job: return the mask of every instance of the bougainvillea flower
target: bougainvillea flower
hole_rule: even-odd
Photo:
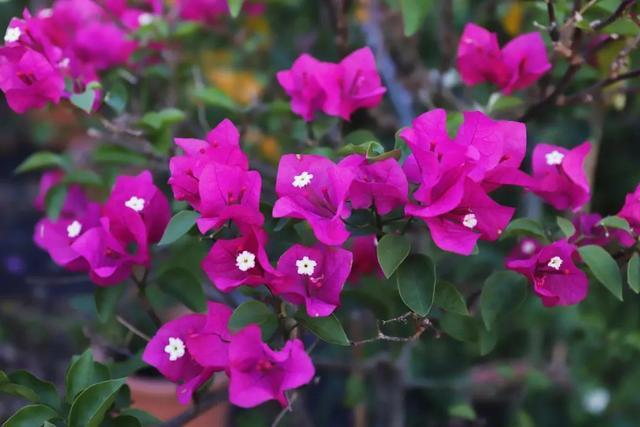
[[[186,336],[185,344],[191,357],[201,366],[212,369],[216,371],[222,371],[228,368],[228,351],[231,340],[231,333],[228,328],[228,323],[233,311],[232,309],[223,304],[212,302],[208,302],[208,311],[205,324],[197,333],[191,334]]]
[[[569,242],[578,246],[589,245],[593,244],[601,246],[606,246],[613,242],[617,242],[624,247],[631,247],[635,242],[634,237],[628,232],[624,230],[616,228],[605,227],[599,224],[602,219],[601,214],[592,214],[578,213],[572,221],[576,231],[569,239]]]
[[[128,38],[127,33],[114,23],[105,23],[95,21],[81,27],[79,31],[75,34],[74,45],[74,51],[78,58],[85,62],[92,64],[96,70],[103,70],[113,66],[126,64],[136,47],[136,43]]]
[[[544,144],[537,144],[533,153],[533,172],[534,184],[531,190],[558,210],[571,209],[576,212],[590,199],[590,189],[584,167],[586,158],[591,148],[590,143],[586,142],[570,150],[559,146]]]
[[[460,38],[457,54],[457,67],[462,79],[464,83],[470,86],[486,82],[491,82],[500,87],[506,85],[509,80],[509,73],[503,59],[496,34],[489,31],[484,28],[472,23],[467,23]]]
[[[180,17],[186,20],[201,22],[206,24],[210,23],[214,23],[222,17],[229,14],[228,0],[179,0],[175,2],[180,12]],[[251,16],[263,13],[265,8],[263,3],[244,2],[242,10]]]
[[[457,67],[465,84],[470,86],[485,82],[493,83],[501,89],[504,94],[509,94],[513,91],[528,87],[549,71],[551,67],[544,42],[540,33],[536,32],[520,35],[509,42],[500,50],[496,34],[472,23],[468,23],[465,27],[459,43],[457,55]]]
[[[34,50],[20,46],[0,47],[0,88],[4,93],[10,107],[17,113],[23,113],[31,109],[41,108],[50,103],[59,103],[64,91],[64,78],[57,68],[42,54]]]
[[[299,115],[307,122],[313,120],[316,112],[324,108],[329,92],[335,97],[334,104],[338,103],[340,90],[337,77],[339,72],[337,65],[319,61],[308,54],[303,54],[293,62],[291,69],[278,72],[276,76],[280,84],[291,99],[291,108],[293,112]]]
[[[541,299],[545,306],[560,306],[577,304],[586,297],[588,290],[588,279],[586,274],[576,266],[575,262],[579,260],[579,255],[576,247],[565,240],[561,240],[544,247],[530,258],[518,261],[514,260],[509,263],[508,268],[524,275],[532,283],[534,291]]]
[[[340,304],[340,295],[346,281],[349,276],[353,262],[353,257],[350,251],[341,248],[319,244],[313,247],[307,247],[296,244],[287,250],[280,258],[277,264],[278,277],[273,280],[271,286],[272,292],[295,304],[305,304],[307,312],[310,316],[329,316]]]
[[[432,239],[437,246],[444,250],[464,255],[471,255],[478,239],[492,241],[497,239],[509,222],[515,211],[513,208],[500,205],[491,199],[479,185],[468,178],[464,183],[462,195],[458,204],[449,209],[433,209],[433,206],[424,206],[413,204],[407,204],[405,211],[407,215],[418,217],[426,223],[430,230]],[[457,200],[458,195],[448,196],[448,200]],[[447,208],[452,204],[446,203]],[[456,184],[456,193],[459,186]]]
[[[366,47],[357,50],[348,55],[338,64],[337,73],[338,85],[331,84],[326,87],[327,95],[323,109],[326,114],[341,117],[346,120],[350,120],[351,114],[361,108],[373,108],[380,104],[386,89],[382,84],[376,65],[375,58],[370,48]]]
[[[177,397],[180,403],[188,405],[194,391],[208,380],[215,371],[211,368],[206,368],[198,364],[190,353],[187,343],[192,336],[201,334],[207,323],[207,316],[202,314],[193,314],[184,316],[166,323],[160,327],[145,349],[142,358],[146,363],[154,367],[166,378],[170,381],[178,384]]]
[[[104,215],[110,219],[111,231],[121,242],[136,241],[141,241],[141,232],[147,236],[147,244],[159,242],[171,217],[171,210],[166,196],[154,185],[152,174],[148,171],[144,171],[136,176],[121,176],[117,177],[110,196],[106,202],[103,209]]]
[[[132,236],[138,240],[129,240],[123,243],[111,232],[109,218],[103,216],[100,220],[100,226],[92,228],[77,237],[71,245],[71,249],[82,257],[88,263],[90,279],[96,284],[102,286],[116,285],[127,279],[131,274],[133,265],[146,265],[149,261],[146,233],[142,226],[140,233]],[[137,247],[135,255],[129,252],[129,245]]]
[[[231,219],[239,226],[262,226],[264,218],[259,209],[261,186],[261,175],[256,171],[248,171],[238,166],[229,166],[217,163],[209,163],[202,171],[199,182],[199,191],[201,202],[200,210],[201,216],[197,221],[198,228],[203,234],[209,230],[218,228]]]
[[[511,269],[512,263],[520,261],[527,260],[534,256],[540,251],[543,246],[538,240],[531,238],[524,238],[517,244],[506,258],[505,263],[506,267]]]
[[[640,234],[640,184],[633,193],[626,194],[625,201],[621,211],[616,215],[627,220],[633,230],[636,234]]]
[[[377,258],[377,239],[375,235],[371,235],[367,236],[359,236],[352,239],[351,251],[353,255],[353,264],[350,274],[347,281],[355,285],[364,276],[372,274],[376,274],[381,277],[383,274]]]
[[[341,219],[349,217],[350,211],[346,203],[346,197],[353,179],[353,173],[350,169],[337,166],[330,159],[317,155],[297,155],[289,154],[282,157],[279,164],[276,185],[276,191],[279,197],[273,208],[273,214],[275,218],[289,217],[303,219],[308,221],[318,240],[328,245],[342,245],[350,235]]]
[[[82,256],[72,248],[72,244],[86,231],[99,225],[100,204],[88,201],[82,194],[82,201],[70,202],[65,201],[65,208],[56,221],[44,217],[36,224],[34,232],[34,241],[41,248],[47,251],[55,263],[71,271],[83,271],[88,270],[88,264]]]
[[[217,240],[206,257],[202,262],[202,268],[214,285],[223,292],[228,292],[240,286],[247,285],[253,286],[268,283],[270,274],[274,274],[274,270],[270,263],[265,248],[267,236],[263,230],[250,226],[241,237],[230,240]]]
[[[285,391],[299,387],[310,382],[315,374],[315,370],[309,355],[305,352],[303,342],[297,339],[288,341],[280,351],[274,351],[266,343],[262,342],[260,328],[255,325],[249,325],[233,337],[229,350],[229,399],[232,404],[245,408],[254,407],[269,400],[276,399],[283,407],[288,404]]]
[[[194,209],[199,210],[200,206],[199,179],[204,167],[213,162],[220,163],[229,166],[237,166],[246,170],[248,166],[248,160],[245,154],[241,151],[239,141],[240,135],[234,124],[230,120],[226,119],[221,122],[207,135],[206,140],[178,138],[174,142],[184,151],[184,155],[175,156],[170,159],[170,168],[171,176],[169,180],[175,199],[187,201]]]
[[[408,184],[405,174],[396,160],[392,158],[370,163],[364,155],[355,154],[345,157],[338,165],[353,170],[354,178],[347,196],[353,209],[366,209],[375,204],[376,211],[380,214],[384,215],[406,203],[408,194]]]
[[[551,69],[551,65],[548,58],[544,40],[539,32],[531,32],[533,33],[522,34],[518,36],[505,45],[502,51],[503,60],[509,72],[510,77],[508,82],[505,86],[501,86],[503,93],[510,94],[512,91],[526,88],[534,83]]]

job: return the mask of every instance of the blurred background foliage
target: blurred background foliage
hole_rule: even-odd
[[[14,176],[13,169],[32,152],[43,149],[67,153],[80,179],[92,185],[96,196],[104,195],[117,172],[155,163],[156,156],[169,154],[174,136],[200,136],[226,116],[242,127],[244,149],[265,178],[262,198],[272,203],[275,168],[281,153],[316,150],[331,155],[331,149],[308,146],[306,125],[291,113],[285,96],[275,81],[275,71],[288,68],[299,53],[310,52],[319,59],[336,61],[353,48],[372,44],[377,55],[382,49],[391,64],[381,64],[383,76],[395,78],[383,105],[375,111],[361,111],[341,130],[336,120],[323,117],[313,123],[313,133],[322,138],[324,148],[343,143],[338,135],[367,128],[388,149],[393,148],[396,131],[434,104],[451,110],[487,108],[494,88],[484,85],[468,89],[459,84],[454,70],[457,39],[465,23],[474,22],[498,32],[501,43],[522,32],[541,30],[551,50],[546,1],[490,0],[356,0],[346,3],[346,22],[339,23],[335,1],[269,0],[264,14],[224,20],[208,29],[189,23],[166,29],[161,23],[138,34],[139,39],[165,37],[176,48],[149,67],[114,71],[102,79],[107,95],[107,116],[144,129],[153,146],[132,151],[126,144],[87,134],[87,129],[100,129],[100,119],[62,105],[19,117],[0,104],[0,234],[0,369],[25,368],[61,384],[69,358],[89,346],[110,356],[142,344],[119,325],[98,322],[89,280],[60,271],[31,241],[32,230],[38,216],[31,204],[37,190],[37,174]],[[427,426],[636,426],[640,417],[640,296],[625,289],[623,304],[594,282],[587,300],[575,307],[546,309],[530,293],[488,331],[477,318],[478,296],[484,281],[492,272],[503,269],[503,258],[516,241],[510,238],[493,245],[481,245],[479,254],[466,258],[435,251],[440,277],[456,285],[466,297],[474,317],[435,310],[432,328],[418,341],[405,344],[383,343],[345,349],[320,344],[314,353],[320,379],[303,398],[310,420],[290,417],[282,423],[341,426],[388,425]],[[529,149],[541,141],[572,147],[588,139],[599,145],[599,154],[594,172],[591,211],[613,215],[640,180],[640,134],[638,82],[621,82],[595,101],[548,107],[527,121]],[[339,316],[352,340],[375,335],[375,318],[391,318],[405,311],[392,282],[370,277],[345,292]],[[199,263],[209,244],[189,235],[154,261],[159,265],[180,267],[200,274]],[[607,76],[611,62],[624,45],[613,41],[578,72],[566,91],[573,94]],[[515,119],[540,96],[538,87],[493,104],[495,117]],[[499,197],[520,209],[518,215],[552,222],[556,215],[528,196],[506,191]],[[233,410],[232,426],[267,426],[280,410],[273,404],[250,411]],[[36,10],[46,1],[0,1],[0,28],[25,7]],[[136,308],[133,294],[120,303],[129,320],[152,332],[152,325]],[[620,1],[596,1],[584,17],[587,21],[608,15]],[[273,253],[282,252],[298,235],[287,226],[273,240]],[[558,23],[572,15],[573,1],[555,1]],[[622,38],[639,37],[635,23],[610,29]],[[157,288],[149,297],[154,305],[168,308],[173,302]],[[542,84],[561,79],[567,65],[560,59]],[[0,397],[0,419],[12,413],[19,403]],[[637,69],[640,59],[634,51],[627,66]],[[400,334],[410,330],[401,324],[389,328]],[[157,164],[160,178],[168,174]]]

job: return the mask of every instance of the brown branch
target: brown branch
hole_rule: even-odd
[[[640,69],[637,69],[621,74],[615,77],[611,77],[598,82],[590,87],[572,95],[566,97],[563,101],[563,105],[579,102],[590,102],[593,100],[595,93],[604,88],[621,81],[631,79],[636,77],[640,77]]]
[[[163,423],[156,426],[157,427],[182,427],[203,413],[220,403],[227,400],[227,390],[226,388],[206,394],[200,398],[198,402],[181,414]]]
[[[391,319],[377,323],[377,335],[373,337],[357,341],[350,341],[350,345],[354,346],[358,346],[380,341],[393,342],[410,342],[418,340],[427,329],[432,325],[429,319],[420,317],[412,313],[407,313],[407,314]],[[390,323],[404,321],[410,317],[414,317],[417,322],[415,333],[407,337],[391,336],[386,334],[381,330],[380,326]]]
[[[550,37],[553,42],[557,42],[559,39],[559,34],[557,21],[554,7],[553,0],[546,0],[547,6],[547,10],[549,18],[549,27]]]
[[[599,22],[594,23],[591,25],[592,29],[597,31],[602,29],[614,22],[621,17],[624,12],[632,5],[637,1],[635,0],[623,0],[612,14],[604,20]]]

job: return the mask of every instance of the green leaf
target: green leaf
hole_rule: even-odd
[[[116,113],[121,114],[125,110],[128,99],[128,93],[126,88],[124,84],[120,82],[116,82],[105,95],[104,102],[116,112]]]
[[[207,308],[206,298],[200,280],[192,273],[185,269],[176,267],[165,270],[158,278],[158,285],[162,291],[179,301],[192,310],[198,312],[206,312]]]
[[[378,139],[374,133],[369,130],[365,129],[359,129],[349,133],[344,137],[343,141],[345,146],[347,145],[358,146],[373,141],[377,141]],[[342,148],[337,152],[341,153]]]
[[[197,89],[192,93],[195,99],[207,105],[233,111],[239,110],[239,107],[237,103],[218,88],[210,87],[202,89]]]
[[[404,28],[404,34],[408,37],[414,34],[419,29],[423,22],[429,8],[430,8],[432,1],[430,0],[400,0],[400,4],[403,18]]]
[[[171,219],[158,245],[162,246],[170,244],[176,241],[190,230],[195,224],[198,217],[200,216],[198,212],[188,210],[184,210],[175,214]]]
[[[340,322],[334,314],[326,317],[310,317],[305,313],[299,310],[294,317],[306,328],[325,342],[332,344],[343,346],[349,346],[350,342]]]
[[[495,347],[497,343],[497,335],[496,330],[488,331],[482,325],[478,325],[478,342],[480,355],[484,356],[490,353]]]
[[[346,381],[344,403],[347,407],[352,408],[365,401],[367,394],[367,389],[362,375],[351,374]]]
[[[437,277],[436,274],[436,266],[429,257],[419,254],[412,254],[402,264],[398,270],[396,276],[397,287],[401,298],[407,307],[419,315],[424,316],[428,315],[434,302]]]
[[[565,218],[561,217],[557,217],[557,223],[561,231],[565,237],[570,237],[574,235],[576,231],[575,227],[572,222]]]
[[[48,191],[45,197],[45,204],[47,217],[54,221],[58,219],[67,196],[68,189],[66,185],[59,184],[53,187]]]
[[[157,112],[150,112],[144,115],[140,122],[140,124],[157,131],[181,122],[186,119],[186,114],[181,110],[173,108],[168,108]]]
[[[45,404],[56,410],[61,410],[61,400],[54,384],[50,382],[42,380],[26,370],[18,370],[8,375],[8,379],[13,383],[28,388],[34,392],[37,398],[31,401],[35,403]],[[2,384],[0,384],[0,389],[2,389]]]
[[[640,255],[635,252],[629,261],[627,268],[627,281],[630,287],[636,294],[640,293]]]
[[[119,299],[125,291],[125,286],[121,285],[116,286],[98,287],[95,288],[94,296],[97,314],[100,321],[105,323],[113,319],[116,311],[116,306]]]
[[[397,269],[407,257],[409,255],[411,248],[411,243],[407,238],[401,235],[387,234],[380,239],[377,248],[377,254],[378,260],[386,278],[390,278]]]
[[[244,1],[245,0],[228,0],[228,4],[231,16],[234,18],[237,18],[242,8]]]
[[[507,110],[512,110],[519,107],[523,105],[523,101],[521,98],[512,96],[505,96],[498,92],[496,92],[491,95],[487,104],[486,110],[490,114]]]
[[[487,330],[491,330],[497,319],[502,316],[516,309],[525,300],[527,293],[527,286],[526,281],[523,276],[511,271],[499,271],[493,273],[485,282],[480,297],[480,313]]]
[[[47,421],[59,416],[57,412],[48,406],[39,404],[32,405],[28,405],[20,409],[3,424],[2,427],[38,427],[43,425]]]
[[[250,324],[255,324],[259,325],[262,331],[263,340],[266,340],[273,335],[278,325],[277,317],[269,307],[259,301],[252,300],[243,303],[236,308],[229,320],[228,326],[232,331],[236,332]]]
[[[347,144],[342,147],[337,151],[340,156],[344,156],[356,153],[357,154],[365,154],[368,159],[377,157],[384,153],[384,148],[379,142],[372,140],[358,144]]]
[[[83,93],[75,93],[71,95],[70,100],[71,103],[78,108],[89,114],[91,113],[96,99],[97,94],[94,88],[90,86],[88,86]]]
[[[95,186],[102,186],[102,179],[100,175],[93,171],[89,170],[75,170],[65,174],[62,182],[66,184],[75,184]]]
[[[148,161],[145,156],[122,147],[107,144],[96,147],[93,151],[92,156],[94,162],[99,163],[112,164],[137,165],[141,166],[146,165]]]
[[[609,228],[621,229],[631,233],[632,230],[627,220],[623,218],[616,216],[609,216],[602,219],[598,224],[599,225],[604,227]]]
[[[459,129],[464,120],[464,115],[460,112],[452,111],[447,112],[446,125],[448,135],[452,138],[456,136]]]
[[[464,298],[452,283],[445,281],[439,281],[436,287],[436,291],[434,304],[446,311],[462,315],[469,315],[469,312],[467,308],[465,299]]]
[[[0,383],[0,395],[9,395],[22,398],[32,402],[37,402],[39,399],[37,394],[29,387],[11,382]]]
[[[72,402],[79,393],[90,385],[100,381],[103,381],[109,378],[108,371],[105,366],[94,362],[91,350],[87,350],[79,356],[74,357],[67,371],[65,379],[66,395],[67,402]]]
[[[142,422],[135,417],[130,415],[120,415],[117,417],[109,420],[105,422],[103,422],[102,427],[142,427]]]
[[[525,218],[521,218],[513,221],[508,225],[501,235],[501,239],[503,239],[512,236],[518,236],[523,234],[538,237],[544,240],[546,240],[545,232],[542,226],[538,222],[531,219]]]
[[[15,169],[14,173],[23,173],[37,170],[48,169],[68,169],[68,164],[65,158],[58,154],[48,151],[40,151],[31,155],[26,159]]]
[[[466,403],[459,403],[449,407],[448,410],[449,415],[453,418],[459,418],[471,421],[476,420],[477,416],[472,406]]]
[[[606,250],[599,246],[595,245],[589,245],[578,248],[578,250],[583,260],[598,281],[604,285],[618,300],[623,301],[622,290],[622,283],[621,274],[617,263]]]
[[[446,313],[440,320],[439,325],[446,334],[457,340],[470,343],[476,343],[479,337],[478,333],[479,329],[474,318],[469,316],[464,316],[453,313]]]
[[[97,383],[90,386],[83,391],[76,397],[71,406],[68,417],[68,427],[99,427],[101,424],[107,412],[113,403],[119,390],[124,385],[126,378],[110,380]]]
[[[149,426],[158,425],[162,422],[150,414],[144,411],[138,409],[132,408],[125,408],[119,412],[123,415],[132,416],[139,420],[142,426],[146,427]]]

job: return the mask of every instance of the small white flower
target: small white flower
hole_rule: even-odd
[[[565,156],[560,152],[556,150],[555,150],[551,152],[546,154],[545,156],[547,164],[551,166],[556,165],[561,165]]]
[[[526,241],[522,243],[521,249],[524,254],[529,255],[533,254],[536,248],[536,244],[531,241]]]
[[[296,261],[297,270],[298,274],[312,276],[314,273],[317,263],[313,260],[306,256],[301,259]]]
[[[163,350],[169,355],[169,361],[175,361],[179,359],[185,355],[185,345],[183,341],[179,338],[170,337],[168,343]]]
[[[136,212],[140,212],[144,209],[145,205],[145,200],[141,198],[135,197],[137,196],[132,196],[129,200],[125,202],[125,206],[135,211]]]
[[[4,39],[5,43],[8,43],[17,42],[20,38],[22,34],[20,28],[16,27],[8,27],[6,31]]]
[[[236,259],[236,265],[240,271],[245,272],[255,267],[255,261],[256,257],[255,254],[245,250],[238,255]]]
[[[140,26],[146,26],[152,23],[154,18],[152,14],[150,13],[142,13],[138,18],[138,22]]]
[[[67,226],[67,233],[69,238],[74,238],[78,236],[81,233],[82,229],[82,225],[79,221],[75,220],[72,223]]]
[[[553,256],[548,263],[548,267],[552,268],[556,270],[559,270],[563,263],[563,260],[558,256]]]
[[[472,213],[468,213],[470,214],[465,215],[462,222],[464,226],[470,229],[474,229],[477,226],[478,222],[476,215]]]
[[[53,10],[50,8],[44,8],[46,9],[42,9],[38,14],[39,17],[42,18],[49,18],[53,16]]]
[[[70,64],[70,58],[66,57],[59,61],[58,66],[61,68],[68,68]]]
[[[607,389],[601,388],[597,388],[587,392],[583,397],[583,405],[586,411],[590,413],[595,415],[600,414],[605,411],[609,404],[610,400],[610,394]]]
[[[293,179],[292,185],[297,188],[302,188],[310,184],[312,179],[313,179],[313,175],[306,171],[304,171],[299,175],[294,176],[294,181]]]

